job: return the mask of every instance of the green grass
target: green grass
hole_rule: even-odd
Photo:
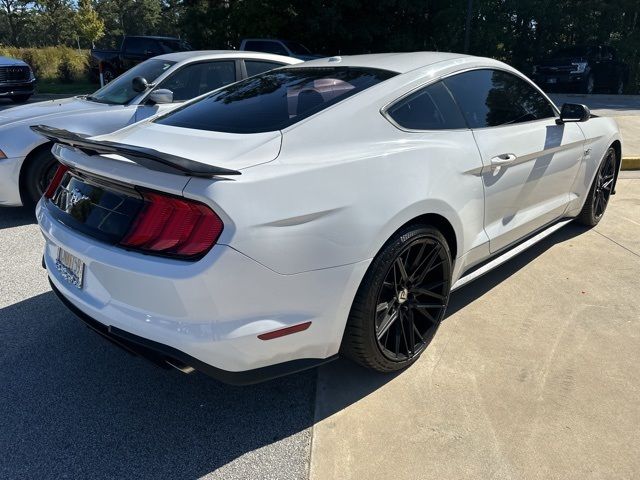
[[[42,80],[44,81],[38,81],[36,89],[38,93],[45,94],[61,94],[76,95],[93,93],[95,91],[99,88],[99,84],[95,84],[88,81],[69,83],[61,83],[61,82]]]

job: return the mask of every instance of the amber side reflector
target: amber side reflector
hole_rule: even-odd
[[[257,336],[260,340],[269,340],[277,338],[299,332],[303,331],[309,328],[312,322],[307,322],[277,330],[272,332],[265,333]]]

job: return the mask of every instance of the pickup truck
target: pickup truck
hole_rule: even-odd
[[[16,103],[26,102],[34,92],[36,80],[33,72],[29,65],[24,62],[24,61],[12,58],[0,56],[0,98],[8,97]]]
[[[251,51],[268,53],[291,57],[306,61],[321,58],[324,56],[314,54],[306,47],[300,43],[281,39],[257,38],[242,39],[239,49],[243,51]]]
[[[629,67],[618,59],[616,51],[612,47],[604,45],[593,45],[591,46],[577,46],[560,49],[534,66],[532,78],[543,90],[552,92],[567,90],[576,90],[581,93],[591,94],[597,91],[605,91],[616,94],[622,94],[629,77]]]
[[[182,51],[189,51],[193,49],[184,41],[174,37],[150,36],[124,36],[120,50],[106,50],[92,49],[90,62],[91,76],[96,81],[99,77],[99,67],[102,62],[102,69],[104,82],[107,83],[134,66],[152,57],[159,55]]]

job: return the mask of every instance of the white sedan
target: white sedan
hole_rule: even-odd
[[[584,105],[564,105],[561,112],[538,87],[516,70],[496,60],[446,53],[425,52],[335,57],[277,69],[226,87],[159,117],[95,139],[43,126],[33,128],[56,143],[53,152],[62,164],[36,212],[46,243],[44,260],[53,289],[67,306],[92,327],[132,351],[187,372],[197,369],[228,382],[247,383],[311,367],[342,354],[383,373],[398,370],[414,362],[430,343],[445,313],[450,291],[485,273],[573,219],[589,226],[598,223],[614,190],[621,159],[621,139],[614,120],[592,116]]]
[[[51,153],[51,142],[29,129],[30,124],[45,122],[49,125],[69,129],[86,134],[95,135],[108,133],[149,117],[172,109],[186,101],[225,85],[277,67],[302,62],[297,59],[283,56],[250,52],[226,51],[189,51],[158,56],[141,63],[91,95],[29,104],[0,112],[0,206],[35,205],[55,172],[56,162]]]

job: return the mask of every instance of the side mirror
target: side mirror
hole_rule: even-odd
[[[168,89],[158,89],[151,92],[148,98],[152,103],[157,104],[165,104],[173,102],[173,92]]]
[[[564,103],[561,109],[560,117],[557,121],[558,125],[559,124],[570,122],[584,122],[588,120],[591,116],[589,108],[585,105],[579,104]]]
[[[144,77],[139,76],[132,78],[132,87],[135,92],[140,93],[146,91],[149,86],[148,82],[147,81]]]

